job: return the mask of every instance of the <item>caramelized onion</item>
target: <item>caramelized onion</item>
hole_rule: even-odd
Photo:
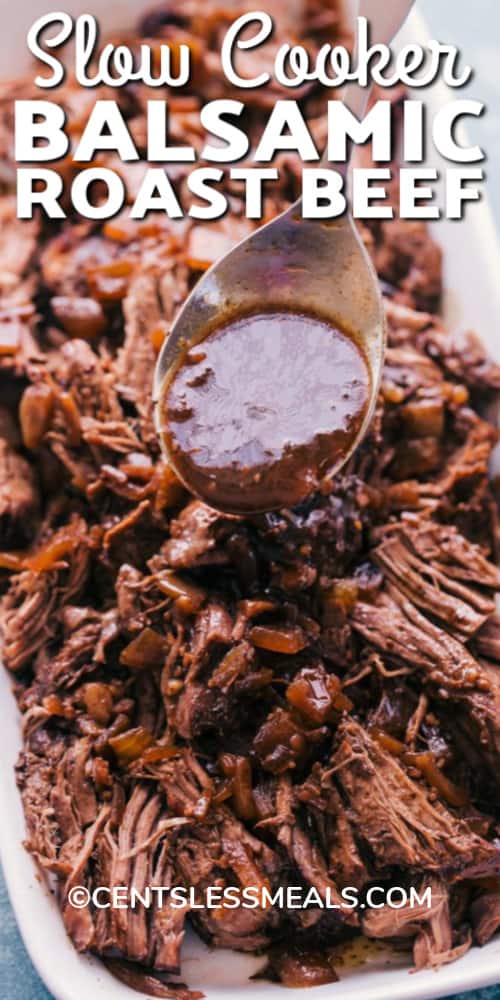
[[[50,715],[64,717],[68,714],[67,709],[59,696],[55,694],[50,694],[43,698],[42,704],[44,708]],[[73,710],[70,708],[70,714],[73,714]]]
[[[52,537],[50,542],[25,560],[25,566],[29,569],[36,573],[50,570],[59,562],[71,554],[78,540],[69,530],[63,530]]]
[[[150,331],[149,336],[150,341],[156,353],[159,354],[168,333],[168,328],[166,324],[158,324]]]
[[[340,682],[336,676],[327,674],[322,666],[307,667],[300,670],[288,687],[286,693],[286,697],[290,704],[295,708],[306,718],[315,723],[321,724],[325,722],[333,711],[336,697],[340,694]]]
[[[113,697],[109,685],[97,682],[90,682],[84,685],[82,693],[85,706],[88,713],[97,723],[105,725],[109,722],[112,713],[113,703]]]
[[[105,222],[103,229],[103,235],[110,240],[122,244],[129,244],[138,237],[139,233],[138,223],[130,218],[127,214],[123,213],[118,216]]]
[[[340,578],[323,594],[323,601],[326,606],[334,605],[340,609],[346,614],[353,610],[358,598],[358,586],[355,580],[347,578],[344,579]]]
[[[212,798],[213,805],[219,805],[231,798],[233,793],[233,784],[232,779],[224,779],[219,785]]]
[[[310,742],[316,742],[327,734],[327,729],[306,730],[294,716],[291,712],[281,708],[276,708],[265,720],[258,731],[253,742],[253,748],[263,768],[273,773],[278,774],[295,767],[306,759],[309,752],[309,746]]]
[[[155,578],[158,587],[163,593],[172,598],[175,602],[176,606],[186,614],[195,614],[202,606],[206,598],[204,591],[194,585],[188,583],[178,576],[169,570],[165,570]]]
[[[449,804],[456,807],[464,806],[468,803],[468,798],[464,790],[460,788],[450,781],[436,763],[433,753],[429,751],[417,753],[408,751],[405,744],[378,728],[370,728],[370,735],[386,750],[392,754],[401,758],[407,766],[418,768],[431,786],[435,787],[445,801]]]
[[[11,355],[16,354],[19,348],[21,340],[21,324],[16,320],[5,320],[0,323],[0,355]]]
[[[236,815],[245,820],[252,820],[257,815],[252,786],[252,772],[250,762],[248,758],[227,753],[223,753],[219,759],[220,767],[225,776],[232,779],[232,793]]]
[[[268,978],[273,981],[277,980],[286,987],[300,989],[329,984],[338,981],[338,977],[328,953],[323,949],[319,952],[296,947],[290,948],[285,942],[270,949],[268,953],[268,962],[260,977]]]
[[[143,752],[142,757],[144,763],[148,764],[160,762],[164,760],[168,760],[179,754],[179,747],[172,745],[166,746],[158,744],[149,747]]]
[[[118,536],[132,528],[141,518],[150,505],[150,500],[142,500],[137,507],[132,510],[106,530],[103,537],[103,544],[106,549],[115,541]]]
[[[21,572],[25,567],[25,557],[22,553],[14,552],[0,552],[0,569],[5,569],[14,572]]]
[[[301,629],[295,626],[284,626],[280,627],[268,626],[255,626],[250,629],[249,636],[250,642],[255,646],[272,652],[290,655],[296,654],[306,647],[308,643],[307,637]]]
[[[72,337],[93,340],[103,333],[107,325],[107,320],[100,304],[92,298],[56,296],[51,301],[51,305],[54,315],[64,331]]]
[[[333,706],[337,711],[342,712],[346,711],[349,712],[353,709],[353,703],[341,690],[334,698],[333,702]]]
[[[141,725],[112,737],[108,741],[120,764],[125,765],[132,762],[141,756],[146,749],[154,742],[152,734]]]
[[[71,392],[67,391],[57,393],[57,401],[62,411],[65,420],[69,438],[69,443],[73,446],[77,448],[81,441],[81,424],[79,411]]]
[[[464,790],[460,788],[448,779],[436,763],[433,755],[430,751],[419,753],[404,753],[404,761],[411,766],[417,767],[422,773],[430,785],[435,787],[444,800],[453,806],[458,807],[465,806],[468,802],[468,798]]]
[[[371,727],[369,731],[371,737],[377,741],[382,747],[390,753],[396,756],[401,756],[406,750],[405,744],[395,738],[383,730],[377,727]]]
[[[176,506],[180,504],[185,493],[184,487],[170,466],[166,463],[161,463],[157,470],[156,480],[157,484],[156,490],[155,507],[158,511],[168,508]]]
[[[152,667],[161,666],[165,657],[166,647],[164,637],[154,630],[147,627],[134,638],[122,651],[120,655],[120,662],[131,669],[140,670]]]
[[[93,761],[92,773],[93,781],[97,789],[100,793],[113,787],[113,779],[111,775],[108,761],[98,755]]]
[[[440,437],[444,430],[444,408],[442,399],[419,399],[408,403],[400,410],[409,436],[417,438],[426,437]]]
[[[415,480],[408,480],[404,482],[391,484],[387,490],[386,498],[388,502],[390,510],[401,510],[417,508],[419,504],[420,498],[419,483]]]
[[[52,388],[46,383],[40,382],[29,386],[24,391],[19,408],[19,415],[21,431],[24,446],[31,450],[36,449],[40,444],[49,428],[52,416],[54,403],[54,394]]]
[[[127,257],[122,257],[110,263],[87,269],[87,278],[91,292],[100,302],[109,303],[120,301],[125,297],[128,289],[129,279],[134,269],[134,261]]]
[[[155,473],[155,466],[149,462],[144,463],[139,461],[139,455],[137,456],[127,456],[126,461],[120,464],[119,471],[129,478],[139,480],[142,482],[150,482]]]
[[[238,602],[238,610],[246,619],[252,619],[264,613],[275,611],[278,606],[276,602],[266,599],[246,599]]]

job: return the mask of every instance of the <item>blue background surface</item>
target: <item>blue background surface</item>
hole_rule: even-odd
[[[500,222],[500,3],[496,0],[476,0],[472,3],[461,0],[418,0],[417,5],[424,14],[435,38],[459,45],[464,58],[475,70],[474,78],[468,86],[468,96],[484,101],[487,106],[487,114],[469,130],[472,139],[480,143],[487,152],[488,195],[499,227]],[[19,934],[0,873],[0,1000],[53,1000],[41,982],[30,961]],[[456,996],[456,1000],[500,1000],[500,986]]]

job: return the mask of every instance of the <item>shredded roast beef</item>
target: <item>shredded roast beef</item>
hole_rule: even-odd
[[[232,189],[230,216],[204,227],[155,215],[139,223],[125,213],[107,223],[18,221],[15,216],[10,136],[12,97],[31,94],[28,82],[3,88],[0,139],[4,165],[0,212],[0,521],[1,627],[4,665],[13,677],[23,723],[24,750],[17,767],[27,826],[26,846],[56,886],[65,926],[77,950],[94,952],[126,984],[155,996],[197,997],[170,977],[182,974],[182,942],[189,923],[212,945],[269,953],[268,973],[292,986],[334,981],[330,949],[360,933],[412,950],[415,967],[436,967],[487,941],[500,926],[500,853],[496,815],[500,762],[500,624],[494,605],[499,588],[497,503],[487,464],[498,435],[480,407],[500,390],[500,371],[474,334],[446,330],[439,316],[442,255],[423,224],[397,219],[361,228],[383,285],[389,343],[378,404],[368,435],[340,475],[298,507],[246,519],[222,515],[188,494],[160,453],[152,419],[151,382],[158,352],[184,297],[205,268],[257,224],[246,219],[240,190]],[[170,136],[201,150],[196,111],[210,98],[230,96],[215,55],[227,17],[192,0],[162,7],[142,20],[138,38],[190,41],[197,66],[191,89],[168,107]],[[340,903],[343,888],[355,886],[362,900],[371,884],[431,888],[433,905],[369,911],[240,907],[215,913],[204,904],[207,887],[301,887]],[[67,904],[70,887],[180,885],[194,888],[200,908],[185,911],[166,900],[147,909],[75,909]],[[68,79],[58,94],[70,120],[83,121],[97,97],[119,99],[140,151],[145,149],[148,88],[128,88],[119,96],[101,87],[84,94]],[[338,4],[305,0],[292,23],[312,51],[343,36]],[[287,153],[281,184],[266,199],[266,216],[278,213],[296,196],[300,165]],[[280,91],[273,85],[245,92],[251,142]],[[324,104],[311,84],[298,96],[316,134],[322,135]],[[140,164],[119,165],[132,191]],[[178,164],[175,172],[182,201],[189,164]],[[287,35],[290,14],[283,9],[276,44]],[[261,70],[273,54],[264,48]]]
[[[377,872],[395,866],[408,869],[442,872],[454,880],[457,873],[462,877],[467,874],[476,876],[497,874],[500,866],[497,847],[477,835],[466,821],[450,813],[444,804],[434,798],[429,789],[414,781],[396,758],[392,756],[356,721],[341,723],[337,734],[338,744],[331,762],[348,805],[348,812],[358,836],[368,846]]]

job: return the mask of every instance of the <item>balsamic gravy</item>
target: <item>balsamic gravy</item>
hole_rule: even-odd
[[[314,316],[275,312],[241,317],[216,330],[187,351],[165,385],[160,402],[160,427],[162,438],[176,470],[190,490],[220,510],[235,513],[248,513],[295,505],[315,489],[325,475],[348,453],[360,430],[369,403],[370,377],[366,359],[352,337]]]

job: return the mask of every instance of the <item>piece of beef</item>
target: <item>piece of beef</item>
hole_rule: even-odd
[[[351,615],[353,628],[364,637],[368,644],[375,646],[390,659],[416,669],[423,670],[429,681],[445,692],[467,689],[489,690],[489,681],[484,670],[462,643],[432,623],[408,600],[394,587],[389,586],[373,605],[358,601]]]
[[[12,447],[5,438],[0,438],[0,547],[5,549],[14,548],[22,548],[31,541],[35,533],[40,510],[40,497],[34,472],[27,460]]]
[[[64,366],[59,374],[62,383],[71,388],[71,393],[81,417],[92,417],[109,421],[122,419],[122,412],[112,382],[111,376],[106,373],[98,356],[86,341],[79,339],[74,339],[62,346],[61,357]]]
[[[395,909],[386,905],[377,909],[369,909],[362,918],[363,932],[367,937],[381,939],[412,939],[414,964],[416,970],[427,968],[438,968],[461,957],[469,948],[471,944],[470,933],[465,935],[464,940],[456,942],[451,922],[447,888],[440,878],[428,876],[415,888],[424,901],[420,903],[408,903],[403,907]],[[427,901],[426,892],[430,894],[430,902]]]
[[[242,732],[241,719],[245,720],[245,729],[252,730],[252,719],[246,714],[257,692],[265,693],[273,679],[272,669],[260,665],[254,648],[245,640],[226,649],[218,639],[213,645],[212,651],[204,666],[197,657],[193,647],[192,663],[184,680],[180,680],[181,671],[176,667],[172,673],[166,669],[162,681],[168,718],[171,725],[183,738],[191,738],[209,733],[229,736],[238,725]],[[257,723],[260,714],[253,719],[253,726]],[[187,652],[184,646],[184,657]]]
[[[89,777],[90,770],[89,763],[92,750],[92,744],[90,738],[86,737],[74,741],[58,765],[57,774],[57,781],[51,799],[60,828],[66,839],[70,839],[72,823],[69,814],[73,813],[75,829],[79,831],[95,821],[98,810],[95,789]]]
[[[152,914],[149,935],[149,960],[156,969],[179,973],[181,965],[181,948],[185,930],[185,910],[181,907],[174,908],[168,899],[164,899],[155,906]],[[172,861],[172,856],[175,849],[173,843],[166,837],[158,856],[158,860],[152,862],[152,880],[154,885],[163,886],[169,886],[175,884],[175,873]]]
[[[470,911],[473,929],[474,939],[479,945],[483,945],[490,940],[500,927],[500,894],[498,889],[486,889],[478,894],[471,904]]]
[[[90,615],[84,622],[67,637],[58,651],[41,649],[34,664],[35,680],[39,694],[44,696],[55,691],[73,687],[81,681],[82,676],[96,668],[95,656],[97,645],[101,636],[102,624],[101,618],[96,615],[93,619]]]
[[[314,495],[292,510],[285,510],[264,515],[255,519],[259,537],[259,556],[270,563],[295,564],[299,555],[313,570],[312,583],[319,578],[328,579],[345,575],[357,555],[361,552],[365,530],[370,527],[379,498],[375,492],[367,491],[363,478],[355,473],[337,477],[330,493],[325,485],[325,493]],[[356,460],[361,469],[367,456],[362,448]],[[373,439],[367,443],[368,460],[374,443]]]
[[[373,253],[375,266],[379,276],[402,290],[405,304],[413,305],[424,310],[434,310],[438,305],[441,293],[441,250],[433,240],[424,224],[399,219],[381,223],[378,228],[380,235],[376,238]]]
[[[279,823],[277,830],[277,840],[285,849],[296,867],[308,884],[315,887],[323,900],[329,893],[330,898],[340,906],[341,898],[336,884],[330,876],[325,859],[319,847],[304,830],[294,813],[293,806],[293,795],[289,778],[281,776],[279,780],[276,798],[276,813]],[[344,912],[344,918],[349,922],[353,922],[353,915]]]
[[[199,500],[192,500],[183,509],[177,518],[173,519],[170,524],[170,537],[163,545],[159,556],[169,566],[175,569],[187,569],[207,565],[219,565],[227,562],[227,555],[217,547],[216,529],[227,518]],[[152,563],[153,570],[160,566],[160,561]]]
[[[207,606],[200,611],[193,631],[192,646],[192,659],[189,674],[190,678],[196,676],[205,661],[207,656],[215,646],[229,646],[232,640],[233,621],[227,608],[221,602],[210,601]]]
[[[303,911],[298,914],[291,910],[287,913],[288,918],[296,923],[301,932],[306,935],[314,927],[314,933],[324,933],[326,941],[334,939],[342,927],[357,924],[357,915],[344,906],[340,892],[343,882],[336,879],[335,865],[332,859],[333,843],[327,836],[323,836],[320,824],[315,824],[315,789],[303,786],[295,790],[288,774],[266,779],[255,788],[254,795],[259,820],[257,829],[273,840],[285,852],[288,865],[292,867],[291,884],[303,883],[306,891],[312,885],[322,900],[328,899],[338,907],[326,917],[322,910]],[[301,806],[305,801],[309,807],[307,811]],[[323,808],[323,802],[317,808]]]
[[[443,525],[426,519],[418,522],[413,528],[410,520],[404,524],[403,531],[410,544],[422,559],[435,565],[448,576],[463,582],[469,582],[486,589],[497,590],[500,585],[500,570],[495,564],[485,557],[484,551],[479,545],[471,543],[453,526]]]
[[[20,756],[16,769],[17,782],[21,792],[26,819],[27,831],[26,845],[37,861],[43,868],[56,869],[58,853],[61,843],[61,831],[51,803],[52,792],[56,781],[57,766],[65,751],[65,743],[63,739],[51,739],[47,736],[42,742],[39,738],[34,750],[25,750]]]
[[[425,523],[414,528],[403,526],[397,531],[390,531],[373,553],[373,557],[385,574],[409,600],[432,617],[437,619],[452,633],[463,639],[478,631],[495,609],[494,600],[477,587],[500,589],[500,573],[495,566],[487,561],[478,546],[473,546],[452,530],[436,526],[429,529]],[[476,586],[471,586],[468,581],[474,582]]]
[[[170,985],[160,978],[133,963],[114,958],[104,958],[104,965],[116,979],[130,989],[140,994],[165,1000],[203,1000],[204,996],[202,992],[185,988],[181,983],[174,982]]]
[[[280,870],[279,859],[269,847],[246,832],[245,828],[229,813],[225,813],[215,828],[209,833],[208,842],[203,838],[203,831],[196,828],[190,833],[182,834],[177,847],[177,863],[184,881],[195,874],[191,882],[202,895],[210,884],[214,884],[213,879],[222,879],[222,884],[235,886],[241,890],[248,886],[258,890],[275,886]],[[216,946],[233,948],[242,951],[253,951],[261,949],[269,943],[271,930],[279,915],[271,908],[247,909],[240,907],[231,911],[231,917],[223,921],[217,918],[217,913],[208,909],[196,912],[192,917],[195,927]]]
[[[3,598],[0,607],[0,624],[3,641],[3,656],[5,664],[10,670],[17,670],[27,665],[32,659],[59,630],[60,624],[56,611],[79,596],[87,581],[90,561],[90,541],[86,522],[75,515],[70,523],[54,532],[42,547],[30,569],[26,569],[12,578],[9,588]]]
[[[148,844],[157,827],[162,807],[161,797],[157,795],[152,795],[144,807],[136,824],[135,833],[136,844],[131,873],[127,883],[140,894],[144,894],[147,888],[151,884],[152,870],[152,862],[151,851],[146,847],[140,851],[141,844]],[[150,950],[149,935],[146,910],[142,907],[137,907],[128,915],[126,955],[134,961],[144,962],[148,957]]]
[[[114,373],[83,339],[75,339],[67,342],[61,349],[55,374],[62,390],[57,393],[51,428],[46,437],[51,449],[67,470],[75,487],[85,493],[91,485],[95,492],[102,486],[119,489],[126,477],[111,466],[121,456],[142,451],[142,445],[132,425],[126,421],[114,386]],[[106,477],[106,466],[111,470]]]
[[[500,617],[493,614],[478,633],[475,638],[474,646],[478,654],[486,659],[500,664]]]
[[[233,722],[234,716],[232,711],[228,709],[228,702],[214,691],[207,690],[203,683],[190,682],[185,684],[178,698],[168,700],[167,707],[167,713],[172,726],[183,739],[192,739],[208,731],[225,732]]]
[[[175,846],[175,867],[181,879],[177,884],[194,886],[199,898],[203,902],[208,886],[216,884],[259,889],[275,885],[281,868],[278,856],[263,842],[252,836],[226,806],[208,811],[214,790],[212,781],[190,752],[184,752],[179,760],[174,760],[161,768],[161,782],[171,815],[185,817],[189,822],[178,829]],[[273,920],[273,909],[251,909],[239,907],[228,912],[224,920],[217,919],[217,911],[212,909],[197,910],[190,916],[203,935],[217,945],[250,952],[262,947],[269,941],[269,933]]]
[[[356,839],[355,826],[350,822],[348,813],[334,782],[334,776],[329,769],[315,765],[310,775],[303,784],[296,789],[295,794],[299,801],[307,807],[309,820],[313,825],[316,837],[323,848],[327,861],[328,871],[340,888],[352,885],[361,890],[371,877],[366,862],[362,857]]]
[[[488,473],[491,454],[497,439],[497,433],[492,425],[481,419],[473,411],[467,410],[464,431],[459,443],[448,456],[446,464],[430,481],[420,483],[417,488],[418,496],[417,506],[433,512],[438,520],[454,526],[469,540],[491,550],[492,540],[492,507],[494,501],[488,481]]]
[[[442,370],[426,354],[420,351],[413,345],[406,342],[407,336],[406,332],[404,343],[400,345],[388,347],[384,367],[382,389],[385,396],[389,401],[393,397],[400,403],[420,389],[429,390],[441,386],[443,379]]]
[[[142,573],[135,567],[123,562],[118,572],[115,582],[115,587],[119,625],[125,634],[138,632],[144,628],[149,622],[147,611],[148,606],[145,594],[145,579]]]
[[[157,355],[156,344],[168,335],[175,311],[187,292],[186,270],[162,258],[159,265],[144,265],[132,278],[123,306],[125,326],[125,341],[119,352],[115,366],[116,387],[121,398],[134,405],[139,418],[140,436],[149,449],[156,453],[158,449],[156,433],[153,422],[152,387]]]
[[[401,764],[378,744],[357,722],[347,721],[340,726],[331,765],[348,804],[348,815],[356,830],[357,835],[371,852],[376,869],[380,871],[392,866],[446,874],[449,879],[497,872],[500,867],[500,849],[478,835],[439,801],[434,802],[423,784],[412,779]]]
[[[66,929],[77,951],[86,951],[93,947],[95,936],[94,920],[89,904],[83,908],[77,908],[71,905],[68,897],[71,891],[75,886],[79,886],[86,882],[86,869],[93,853],[99,836],[108,819],[110,812],[110,805],[102,805],[94,822],[65,845],[62,853],[66,855],[67,862],[70,870],[67,878],[61,887],[60,899],[63,918]]]
[[[63,296],[88,294],[88,284],[87,277],[88,271],[97,267],[110,265],[116,257],[119,249],[114,242],[105,238],[99,233],[92,234],[90,226],[85,221],[67,228],[46,242],[40,253],[40,263],[45,286],[51,291]]]
[[[478,757],[498,783],[500,755],[500,668],[498,664],[480,660],[481,668],[488,681],[488,689],[484,691],[476,691],[466,690],[457,692],[453,699],[452,705],[445,707],[449,724],[457,737],[464,752],[467,753],[467,746],[473,737],[473,745],[477,750]]]
[[[500,366],[490,358],[477,334],[470,330],[452,334],[438,325],[428,327],[418,335],[418,342],[431,358],[437,360],[447,373],[464,383],[472,389],[482,391],[494,391],[500,389]]]
[[[124,807],[117,838],[111,841],[111,861],[109,872],[109,887],[128,885],[132,883],[135,866],[134,850],[151,834],[151,827],[158,815],[159,802],[154,794],[150,800],[148,785],[140,783],[135,785]],[[131,950],[134,959],[138,950],[144,951],[142,958],[146,957],[148,951],[144,947],[143,923],[144,911],[137,911],[139,918],[135,920],[135,914],[132,908],[114,908],[109,911],[107,920],[108,926],[106,937],[107,948],[113,947],[126,958]],[[111,830],[107,836],[111,840]],[[102,926],[99,933],[103,935]]]
[[[199,613],[195,625],[183,646],[179,646],[175,659],[171,657],[163,675],[162,682],[168,719],[173,728],[184,738],[189,739],[207,730],[223,731],[235,719],[233,714],[237,699],[232,696],[237,694],[236,690],[230,691],[230,683],[224,692],[209,676],[213,665],[216,672],[219,664],[223,666],[228,647],[232,644],[233,620],[228,610],[221,602],[211,601]],[[251,659],[249,655],[241,667],[250,666]],[[231,657],[237,656],[232,648]]]

